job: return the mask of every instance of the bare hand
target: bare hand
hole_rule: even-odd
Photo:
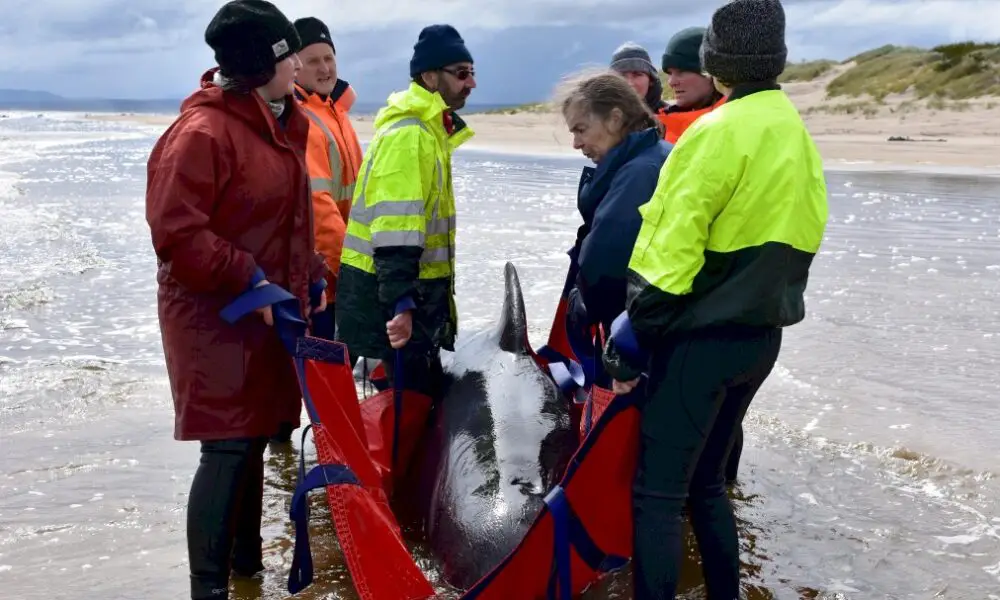
[[[273,326],[273,317],[272,310],[270,305],[257,309],[256,312],[261,315],[266,325]],[[258,288],[269,284],[268,280],[264,279],[257,284],[254,288]]]
[[[408,310],[396,316],[386,324],[386,329],[390,344],[393,349],[398,349],[404,347],[408,342],[412,334],[412,311]]]
[[[613,392],[617,395],[623,395],[632,391],[639,383],[639,378],[636,378],[630,381],[624,382],[616,380],[613,381]]]
[[[318,307],[317,307],[312,310],[312,314],[320,313],[326,310],[328,303],[326,291],[324,291],[321,295],[320,303]]]

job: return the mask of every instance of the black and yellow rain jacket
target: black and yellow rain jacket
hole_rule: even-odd
[[[644,368],[645,355],[666,344],[676,333],[715,327],[785,327],[799,322],[806,316],[803,297],[811,264],[820,246],[828,217],[827,190],[821,157],[796,108],[776,84],[737,88],[725,104],[698,119],[678,142],[663,167],[652,199],[640,208],[643,222],[629,262],[627,308],[615,323],[605,356],[606,369],[619,381],[633,380]]]

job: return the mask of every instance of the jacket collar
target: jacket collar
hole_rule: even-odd
[[[331,106],[338,108],[344,112],[349,112],[356,101],[357,97],[356,93],[351,85],[346,80],[338,79],[333,90],[330,94],[325,96],[314,92],[309,91],[296,81],[294,85],[294,95],[296,99],[305,104],[317,104]]]
[[[621,167],[646,150],[656,145],[662,140],[656,128],[648,128],[641,131],[630,133],[617,145],[610,150],[595,167],[584,167],[578,190],[578,206],[585,219],[589,221],[592,217],[597,205],[607,192],[615,175]]]
[[[428,90],[412,81],[406,90],[392,93],[389,97],[387,106],[381,108],[375,118],[374,124],[377,129],[386,123],[397,118],[416,117],[428,126],[440,140],[445,140],[450,150],[455,149],[473,137],[474,133],[464,120],[456,113],[451,111],[439,93]],[[446,122],[450,119],[451,123],[446,128]]]
[[[285,99],[285,111],[282,116],[286,126],[282,128],[268,105],[256,91],[244,92],[226,91],[215,83],[218,66],[204,72],[200,80],[200,88],[181,103],[181,111],[198,106],[209,106],[226,112],[245,122],[252,128],[267,138],[292,149],[288,136],[304,138],[308,124],[290,93]]]
[[[740,84],[735,86],[729,96],[729,102],[760,92],[765,91],[782,90],[781,86],[775,81],[769,81],[765,82],[756,82]]]

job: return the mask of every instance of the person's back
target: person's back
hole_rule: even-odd
[[[796,110],[775,81],[786,65],[785,14],[779,0],[733,0],[715,11],[700,50],[705,69],[730,93],[725,105],[699,118],[680,138],[667,161],[652,199],[642,208],[643,222],[629,265],[628,309],[614,323],[603,360],[617,394],[628,393],[639,386],[641,373],[649,373],[642,395],[640,452],[633,490],[635,600],[675,598],[683,552],[682,515],[687,505],[697,540],[709,598],[732,599],[740,593],[739,533],[726,492],[726,464],[739,433],[740,424],[758,390],[768,378],[780,353],[783,329],[804,319],[804,292],[811,263],[822,242],[828,210],[822,161]]]
[[[811,262],[827,219],[826,190],[822,159],[792,102],[775,84],[738,89],[726,104],[696,121],[678,144],[668,168],[671,172],[700,171],[704,178],[665,178],[653,202],[642,209],[651,222],[659,212],[676,220],[678,215],[690,215],[691,227],[677,227],[671,234],[654,238],[641,235],[632,262],[641,265],[650,250],[660,252],[696,243],[705,207],[714,217],[705,242],[704,265],[693,262],[683,268],[669,268],[657,261],[656,289],[691,296],[683,311],[657,317],[662,320],[656,330],[665,332],[728,324],[782,326],[795,324],[805,316],[801,296]],[[691,201],[696,197],[714,199],[710,208]],[[770,269],[779,264],[784,269]]]

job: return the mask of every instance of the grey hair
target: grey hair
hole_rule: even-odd
[[[627,133],[641,131],[648,128],[656,128],[662,137],[664,127],[651,111],[645,101],[629,84],[622,75],[608,68],[588,70],[569,77],[561,85],[556,95],[556,102],[564,116],[571,107],[577,106],[601,120],[607,120],[616,107],[623,113],[623,131]]]

